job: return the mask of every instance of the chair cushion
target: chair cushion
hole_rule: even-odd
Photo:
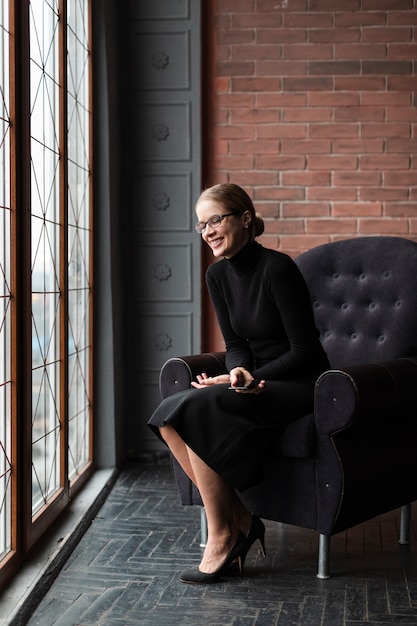
[[[315,434],[313,418],[313,414],[310,414],[290,423],[286,428],[280,439],[279,446],[279,452],[280,456],[292,458],[305,458],[313,455],[315,448]]]

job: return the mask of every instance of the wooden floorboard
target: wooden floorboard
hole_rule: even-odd
[[[201,513],[197,507],[184,507],[180,504],[168,462],[163,460],[154,465],[130,465],[124,469],[106,502],[28,622],[32,626],[103,626],[132,625],[149,626],[350,626],[417,626],[417,571],[416,506],[412,507],[412,541],[410,546],[398,545],[399,510],[386,514],[332,538],[331,579],[324,581],[316,579],[317,535],[311,531],[267,521],[267,557],[263,558],[254,546],[249,552],[243,577],[231,576],[214,585],[198,586],[182,584],[177,577],[182,570],[197,565],[201,556],[199,526]]]

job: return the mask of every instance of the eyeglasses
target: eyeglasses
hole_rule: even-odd
[[[195,226],[196,231],[200,234],[203,233],[207,225],[210,227],[214,227],[220,224],[224,218],[230,216],[235,215],[239,215],[243,213],[243,210],[238,212],[231,212],[226,214],[220,215],[214,215],[209,218],[206,222],[202,221],[198,222]]]

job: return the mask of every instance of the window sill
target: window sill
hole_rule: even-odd
[[[17,626],[26,622],[52,584],[64,564],[90,525],[92,521],[105,501],[118,475],[118,471],[114,469],[96,470],[85,486],[74,498],[48,532],[48,541],[42,541],[15,575],[13,579],[0,595],[0,603],[1,609],[0,626]]]

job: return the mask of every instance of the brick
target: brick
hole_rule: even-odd
[[[382,129],[381,124],[375,124],[368,122],[362,123],[362,128],[361,132],[363,137],[381,137],[382,134],[385,138],[392,137],[397,137],[410,138],[410,124],[388,123],[384,123]]]
[[[357,76],[353,77],[345,76],[339,76],[335,78],[334,88],[335,90],[359,92],[360,91],[384,91],[386,87],[385,82],[385,78],[381,76]]]
[[[309,75],[328,75],[332,76],[337,75],[351,74],[356,75],[360,73],[361,67],[361,62],[358,60],[346,60],[342,61],[336,60],[331,61],[313,61],[309,62]]]
[[[216,131],[216,134],[219,138],[224,139],[232,139],[237,138],[242,140],[245,139],[253,139],[255,136],[255,126],[245,124],[241,125],[235,124],[228,124],[222,125],[218,124]]]
[[[411,74],[413,66],[411,61],[394,61],[362,60],[362,74],[368,74],[397,75]]]
[[[297,203],[284,203],[282,210],[282,217],[326,217],[330,216],[330,204],[323,202],[299,202]]]
[[[269,170],[273,169],[278,170],[301,170],[305,169],[306,162],[304,156],[258,156],[256,162],[259,169],[264,170]]]
[[[408,60],[417,58],[417,44],[415,43],[404,44],[390,43],[388,47],[388,58],[402,59],[406,59]],[[417,24],[417,16],[416,18],[416,26]]]
[[[323,138],[327,137],[332,139],[334,138],[349,137],[351,138],[358,137],[359,133],[359,124],[342,124],[325,124],[317,125],[310,127],[310,138],[314,139],[319,138]]]
[[[331,28],[333,25],[333,15],[331,12],[316,14],[310,10],[307,12],[300,12],[290,11],[284,14],[284,20],[283,24],[285,28],[291,29],[300,28]]]
[[[390,217],[417,217],[417,204],[414,202],[405,202],[403,203],[389,203],[385,208],[384,212],[385,216]]]
[[[304,93],[273,93],[270,92],[266,93],[257,94],[256,99],[256,103],[259,108],[272,107],[286,107],[290,108],[307,105],[308,96]]]
[[[333,219],[308,219],[306,222],[307,234],[330,234],[336,232],[339,234],[356,233],[357,227],[357,223],[355,219],[340,219],[336,221]],[[337,227],[335,229],[336,223]]]
[[[392,155],[362,155],[360,158],[360,168],[366,170],[371,170],[375,169],[382,170],[401,170],[408,169],[410,164],[408,156]]]
[[[318,186],[322,187],[331,185],[331,176],[330,172],[326,172],[318,171],[314,172],[304,171],[284,171],[282,174],[282,185],[287,186],[294,186],[311,187]]]
[[[231,124],[234,125],[275,123],[281,121],[281,110],[278,108],[272,108],[258,107],[260,108],[255,108],[245,109],[247,108],[232,109],[231,114]]]
[[[412,10],[414,6],[413,0],[362,0],[362,10],[366,11],[393,10]]]
[[[254,94],[244,94],[228,93],[226,94],[221,94],[217,96],[218,109],[222,110],[223,109],[230,110],[234,108],[249,108],[255,106],[255,98]]]
[[[410,106],[412,102],[412,94],[402,91],[379,92],[363,91],[360,96],[362,105],[373,105],[398,107],[403,106]]]
[[[399,172],[398,171],[392,172],[385,172],[384,179],[385,184],[389,186],[397,186],[412,187],[417,188],[417,179],[416,172],[412,170],[407,171]]]
[[[272,28],[276,29],[282,27],[283,23],[283,16],[281,12],[262,13],[256,10],[249,13],[232,14],[231,23],[231,27],[235,29],[250,28],[254,28],[258,29],[263,28]]]
[[[309,41],[312,43],[340,43],[341,41],[346,42],[358,42],[361,38],[361,31],[359,28],[339,29],[332,28],[330,29],[321,29],[311,30],[309,33]]]
[[[311,77],[299,77],[295,78],[291,77],[283,77],[283,86],[284,90],[289,91],[296,91],[323,90],[328,91],[333,88],[333,83],[332,78],[328,77]]]
[[[252,44],[248,45],[234,45],[227,48],[231,50],[231,58],[235,60],[250,60],[254,61],[258,60],[273,59],[277,60],[283,57],[283,47],[281,44],[273,45],[257,45]]]
[[[287,7],[286,0],[256,0],[256,10],[260,12],[273,12],[288,8]],[[305,11],[307,8],[307,0],[292,0],[291,7],[293,11]]]
[[[255,65],[253,62],[243,61],[227,61],[218,63],[217,68],[217,72],[218,76],[253,76],[255,72]]]
[[[253,92],[266,91],[280,91],[282,86],[282,80],[279,78],[270,78],[272,77],[264,78],[236,78],[232,77],[232,92],[242,92],[249,91]]]
[[[257,76],[295,75],[304,75],[307,71],[307,62],[297,62],[285,60],[286,61],[258,61],[256,64],[256,72]]]
[[[416,74],[408,77],[404,76],[387,76],[387,90],[393,90],[398,91],[405,90],[414,93],[415,89],[416,81]]]
[[[283,235],[280,239],[280,249],[297,251],[300,253],[311,248],[328,243],[331,241],[330,237],[322,234],[318,235],[308,234],[304,235]]]
[[[332,215],[335,217],[374,217],[382,215],[382,207],[380,202],[355,202],[344,203],[346,202],[332,202]]]
[[[374,154],[382,153],[385,145],[383,139],[361,139],[338,138],[333,141],[332,150],[333,153],[353,153],[357,154],[368,153]]]
[[[216,155],[215,162],[217,168],[222,169],[232,169],[230,170],[242,169],[249,170],[253,168],[254,164],[254,160],[252,155],[244,156],[220,156]]]
[[[359,220],[359,229],[362,234],[373,234],[405,235],[408,231],[407,223],[400,219],[391,219],[393,218],[385,219],[368,219],[364,218]]]
[[[231,140],[230,145],[230,149],[232,154],[236,155],[237,154],[272,154],[276,155],[279,151],[279,145],[276,139],[269,140],[265,139],[262,140],[258,139],[253,141],[235,140]]]
[[[278,185],[278,173],[276,172],[254,171],[250,173],[250,183],[255,186],[260,185]],[[233,178],[233,182],[246,188],[248,183],[248,172],[236,172]]]
[[[329,59],[333,58],[333,45],[329,44],[320,44],[298,43],[296,44],[288,44],[283,47],[283,58],[289,60],[296,60]]]
[[[376,186],[382,184],[382,173],[379,171],[366,172],[355,171],[351,172],[334,172],[333,184],[337,187],[346,185],[351,186],[363,186],[367,185]],[[377,164],[374,169],[378,170]]]
[[[385,111],[383,107],[373,106],[354,106],[352,107],[340,107],[336,109],[334,118],[336,122],[353,121],[353,122],[366,120],[383,122],[385,117]]]
[[[285,154],[329,154],[331,151],[331,144],[330,140],[311,140],[289,139],[284,139],[282,142],[282,152]]]
[[[397,42],[412,41],[412,29],[404,27],[376,27],[374,28],[369,28],[363,29],[362,36],[362,42],[368,42],[373,41],[378,43],[385,42]]]
[[[258,138],[289,138],[298,138],[298,139],[306,137],[306,124],[289,124],[281,123],[279,124],[271,124],[258,126],[257,130]]]
[[[417,139],[399,138],[394,136],[387,139],[386,142],[386,151],[389,153],[398,153],[417,154]]]
[[[309,107],[303,108],[288,108],[283,111],[283,121],[286,122],[330,122],[333,116],[331,109],[322,107],[320,108],[315,108]]]
[[[332,0],[310,0],[309,7],[310,11],[335,11],[335,2]],[[345,0],[343,3],[343,11],[361,11],[361,0]]]
[[[408,11],[397,11],[393,10],[388,13],[388,25],[390,26],[401,25],[406,26],[417,25],[417,11],[412,9]]]
[[[217,30],[217,40],[218,44],[223,44],[250,43],[255,41],[256,35],[256,31],[253,29],[241,29],[237,30],[226,29],[222,30]]]
[[[343,28],[355,26],[367,27],[372,26],[385,26],[387,22],[387,16],[386,12],[376,10],[372,12],[359,11],[348,13],[350,12],[339,12],[334,14],[334,24],[336,28]]]
[[[369,58],[376,59],[381,58],[386,59],[388,47],[386,44],[367,44],[355,43],[354,45],[342,43],[344,44],[336,44],[334,47],[334,54],[336,59],[364,59]]]
[[[283,28],[278,30],[272,29],[267,29],[258,31],[256,40],[257,44],[273,44],[300,43],[304,43],[308,41],[308,31],[305,29],[287,29]]]
[[[400,187],[378,187],[372,188],[368,187],[364,187],[359,190],[359,200],[372,201],[376,200],[385,201],[391,200],[400,201],[405,201],[409,200],[408,194],[408,190]]]
[[[240,13],[247,13],[254,12],[256,7],[255,0],[239,0],[239,3],[236,3],[235,0],[222,0],[221,5],[221,9],[222,13],[226,14],[242,12]]]
[[[341,187],[312,187],[307,190],[307,199],[310,201],[355,201],[357,198],[357,189],[352,186]]]
[[[309,106],[330,106],[334,107],[343,106],[352,106],[359,105],[361,96],[360,94],[355,92],[347,93],[343,93],[331,91],[332,92],[313,92],[309,94]]]
[[[309,157],[308,162],[309,168],[312,170],[328,170],[332,171],[337,170],[356,170],[358,163],[358,158],[353,155],[344,155],[320,156],[314,155]]]
[[[260,200],[264,201],[277,200],[282,200],[288,198],[288,193],[294,194],[294,189],[289,190],[285,188],[275,185],[273,186],[269,186],[257,187],[255,190],[255,194],[254,198],[256,201]],[[304,189],[298,189],[296,196],[300,201],[304,199],[305,195]]]
[[[300,218],[301,219],[285,219],[275,220],[269,221],[265,223],[265,233],[269,235],[273,234],[277,234],[281,236],[288,234],[303,234],[305,231],[304,219]]]

